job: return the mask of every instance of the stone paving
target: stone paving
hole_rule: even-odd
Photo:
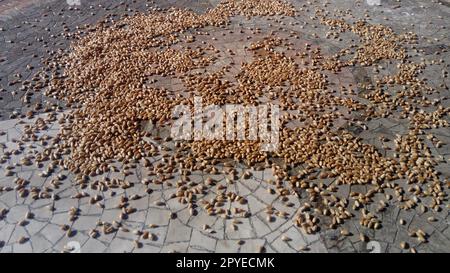
[[[406,241],[419,252],[450,252],[450,221],[448,205],[439,211],[424,211],[419,207],[404,211],[395,206],[388,206],[380,215],[383,227],[378,230],[363,228],[356,219],[343,224],[350,232],[351,236],[342,236],[338,230],[322,230],[315,234],[308,234],[294,225],[293,217],[302,200],[293,196],[282,198],[274,193],[269,182],[274,178],[272,170],[250,170],[252,176],[244,178],[242,174],[248,169],[237,164],[238,178],[231,186],[223,174],[211,175],[201,172],[193,172],[189,181],[203,183],[210,177],[219,185],[232,187],[236,193],[246,198],[247,203],[227,205],[229,210],[235,207],[247,210],[249,215],[231,219],[208,214],[203,210],[192,210],[170,197],[177,190],[169,184],[146,183],[147,170],[134,163],[125,166],[117,165],[119,171],[103,174],[104,179],[124,179],[133,186],[104,191],[97,187],[77,188],[77,176],[65,170],[54,169],[52,160],[30,165],[29,160],[45,149],[60,130],[57,121],[40,130],[39,139],[29,142],[20,141],[28,125],[45,116],[45,108],[57,107],[59,114],[52,119],[56,121],[66,110],[63,104],[49,99],[38,93],[29,96],[29,90],[19,88],[21,83],[31,79],[42,58],[51,55],[53,50],[68,46],[65,29],[73,31],[77,25],[93,24],[108,13],[131,14],[135,11],[144,11],[151,7],[188,7],[199,13],[213,7],[220,1],[126,1],[126,5],[117,1],[80,1],[80,5],[70,5],[65,1],[16,1],[24,3],[12,9],[9,1],[0,1],[0,161],[0,252],[245,252],[410,252],[400,248],[400,242]],[[411,31],[429,42],[415,58],[443,59],[442,70],[450,60],[449,54],[435,55],[439,50],[450,47],[448,29],[438,27],[450,25],[450,3],[446,1],[332,1],[327,8],[352,9],[355,16],[366,17],[373,23],[383,23],[400,32]],[[286,29],[302,35],[298,43],[303,44],[307,41],[331,54],[344,46],[338,41],[325,39],[326,27],[314,27],[310,24],[313,11],[306,9],[294,18],[285,18],[282,24]],[[408,124],[388,118],[378,118],[366,122],[365,127],[352,125],[348,129],[384,153],[391,153],[378,138],[383,136],[391,139],[407,132]],[[446,127],[431,130],[445,144],[438,149],[430,144],[433,154],[442,158],[437,168],[445,180],[450,176],[449,159],[450,132]],[[370,70],[362,68],[345,71],[340,78],[330,78],[331,82],[371,82],[373,78]],[[427,72],[426,76],[441,92],[439,96],[448,96],[449,80],[437,70]],[[229,43],[221,44],[224,50],[242,48],[242,37],[253,35],[252,39],[262,38],[250,30],[240,36],[230,37]],[[258,17],[237,22],[248,28],[269,28],[266,22]],[[408,232],[420,228],[430,235],[426,243],[411,239]],[[340,186],[341,196],[348,197],[351,191],[364,192],[368,190],[364,185]],[[268,218],[265,212],[268,205],[287,212],[287,216]],[[41,103],[40,115],[26,117],[30,103]],[[125,201],[134,211],[125,216],[117,205]],[[216,195],[212,189],[201,198],[208,201]],[[366,234],[370,240],[363,242],[359,237],[360,232]],[[291,1],[298,9],[302,9],[303,1]],[[150,160],[154,165],[164,159],[156,156]],[[325,1],[310,1],[322,7]],[[445,99],[444,108],[450,104]],[[236,63],[244,61],[237,58]],[[219,32],[212,35],[223,35]]]

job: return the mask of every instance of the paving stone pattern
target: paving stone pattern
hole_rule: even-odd
[[[56,173],[46,174],[49,162],[29,166],[20,162],[25,155],[33,155],[44,149],[43,143],[58,133],[58,122],[40,132],[42,139],[25,145],[17,143],[27,124],[33,123],[39,116],[28,119],[24,114],[29,110],[23,99],[26,91],[19,88],[21,81],[30,80],[33,74],[41,65],[40,61],[58,48],[68,46],[68,41],[61,36],[65,27],[72,31],[78,25],[95,23],[108,13],[129,14],[156,6],[163,8],[173,6],[190,8],[197,12],[204,12],[218,3],[214,0],[154,1],[127,1],[125,6],[119,1],[94,1],[80,0],[80,5],[68,5],[68,1],[0,1],[0,155],[7,155],[0,166],[0,208],[4,213],[0,218],[0,252],[60,252],[65,251],[102,252],[259,252],[263,248],[268,252],[408,252],[400,248],[400,242],[406,241],[419,252],[450,252],[450,220],[448,207],[439,212],[421,211],[417,208],[406,211],[390,205],[381,215],[383,227],[377,231],[362,228],[357,219],[348,221],[344,225],[353,235],[345,237],[336,230],[323,230],[313,235],[305,233],[294,225],[293,217],[300,201],[292,196],[285,200],[268,192],[270,185],[266,182],[274,176],[270,169],[262,171],[251,170],[252,176],[247,179],[239,179],[232,187],[249,202],[239,205],[251,213],[250,217],[231,219],[208,215],[201,209],[196,216],[191,216],[189,209],[170,197],[174,189],[166,185],[145,185],[140,182],[146,175],[145,170],[138,167],[129,174],[113,172],[104,175],[110,178],[125,179],[135,186],[104,193],[87,188],[83,191],[90,196],[100,195],[98,204],[91,204],[88,198],[74,198],[79,192],[74,183],[73,174],[63,170]],[[370,15],[369,22],[389,25],[396,31],[412,31],[430,40],[423,49],[426,55],[431,56],[441,47],[450,47],[448,30],[435,27],[440,25],[450,26],[450,5],[448,1],[380,0],[381,5],[373,5],[374,1],[330,1],[328,8],[352,9],[354,14],[363,17],[365,12]],[[309,27],[311,11],[302,13],[293,18],[285,18],[286,25],[304,37],[300,42],[310,41],[325,52],[336,52],[344,45],[320,37],[324,31]],[[382,145],[378,140],[380,136],[391,137],[406,132],[407,125],[388,118],[380,118],[367,121],[367,130],[353,129],[355,134],[383,151]],[[15,189],[18,177],[28,181],[27,189],[49,187],[56,181],[60,182],[48,198],[20,197]],[[347,71],[347,76],[331,80],[351,82],[371,81],[371,71],[362,68]],[[439,170],[446,177],[450,177],[450,151],[447,144],[432,152],[442,156],[444,161]],[[269,205],[287,210],[289,216],[268,221],[264,210]],[[136,211],[124,219],[120,218],[121,209],[115,206],[121,198],[127,198]],[[424,230],[429,236],[427,244],[412,240],[407,232],[418,228]],[[438,72],[427,75],[430,81],[448,86],[450,81]],[[267,28],[261,19],[254,18],[242,21],[245,27]],[[446,144],[450,143],[450,131],[446,128],[432,130]],[[221,47],[236,49],[241,48],[242,37],[236,36]],[[348,196],[350,191],[364,191],[364,186],[340,187],[342,196]],[[190,178],[202,182],[207,175],[197,171]],[[32,99],[45,107],[48,100],[36,94]],[[371,241],[361,242],[359,237],[360,232],[366,233]],[[213,178],[219,183],[228,183],[222,174]],[[448,63],[450,59],[449,54],[438,56]],[[92,230],[108,231],[93,237]],[[149,239],[142,240],[142,232],[149,232]],[[245,61],[243,55],[234,60],[238,63]],[[303,1],[290,1],[300,8]],[[301,23],[295,26],[289,25],[289,20]],[[245,169],[243,165],[237,168],[241,175]],[[67,111],[61,103],[60,115]],[[212,191],[203,198],[207,199],[214,196]],[[432,214],[437,221],[427,220]],[[153,158],[151,162],[156,162],[162,158]],[[286,208],[286,202],[293,204]],[[360,6],[355,10],[355,2]]]

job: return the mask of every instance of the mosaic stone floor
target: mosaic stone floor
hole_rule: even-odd
[[[27,125],[33,123],[38,117],[28,119],[23,114],[27,112],[27,104],[22,101],[25,92],[12,83],[18,73],[22,80],[29,79],[35,66],[39,68],[40,56],[48,56],[55,48],[67,46],[67,41],[61,37],[65,26],[72,30],[78,25],[97,22],[105,14],[113,11],[117,14],[148,10],[146,4],[163,8],[173,6],[190,8],[197,12],[203,12],[217,4],[217,0],[153,1],[127,1],[127,7],[118,1],[80,1],[80,5],[70,5],[65,1],[5,1],[0,1],[0,154],[3,158],[0,167],[0,252],[259,252],[263,246],[266,252],[410,252],[400,248],[400,242],[406,241],[419,252],[450,252],[450,219],[448,206],[439,212],[421,211],[417,208],[406,211],[390,205],[380,215],[383,225],[378,231],[360,227],[357,219],[348,221],[344,225],[353,235],[345,237],[336,230],[323,230],[313,235],[305,233],[294,225],[292,218],[301,201],[290,195],[286,201],[269,191],[270,185],[266,182],[274,178],[271,170],[250,170],[251,177],[243,179],[244,166],[237,166],[239,180],[231,185],[235,192],[247,199],[247,203],[236,205],[251,212],[249,217],[229,219],[209,215],[200,209],[194,217],[187,207],[170,198],[176,189],[167,185],[145,184],[146,169],[134,164],[128,170],[103,174],[110,179],[126,179],[133,187],[104,192],[87,188],[81,192],[74,186],[75,176],[67,171],[48,172],[50,162],[28,165],[23,159],[25,155],[33,155],[44,149],[43,142],[50,142],[60,128],[57,122],[40,131],[41,139],[32,143],[21,143],[19,140]],[[434,27],[438,25],[450,25],[450,3],[446,1],[389,0],[373,1],[356,1],[360,7],[352,12],[357,16],[370,15],[370,22],[387,24],[397,31],[410,30],[429,40],[422,53],[429,58],[442,48],[450,48],[448,30]],[[299,44],[307,41],[329,53],[337,52],[343,45],[337,41],[324,39],[325,29],[309,27],[311,13],[306,12],[295,17],[283,19],[282,26],[303,36]],[[392,138],[407,131],[407,125],[388,118],[368,120],[366,131],[358,127],[349,128],[362,139],[383,151],[383,144],[378,140],[381,136]],[[441,156],[443,161],[437,168],[446,179],[450,176],[450,151],[447,144],[432,150],[433,154]],[[330,80],[354,82],[372,81],[371,72],[363,68],[348,71],[347,76]],[[228,43],[216,45],[239,51],[251,30],[247,33],[235,33]],[[289,216],[268,220],[264,211],[268,205],[288,211]],[[428,243],[421,243],[409,237],[407,232],[419,227],[429,235]],[[256,17],[239,22],[246,28],[270,28],[264,20]],[[124,199],[136,210],[123,220],[117,204]],[[363,185],[341,186],[339,195],[346,197],[351,191],[362,192],[368,190]],[[332,1],[327,8],[354,9],[354,1]],[[428,71],[429,80],[449,86],[449,79],[441,77],[441,72]],[[450,132],[446,127],[432,130],[445,144],[450,143]],[[51,195],[32,198],[32,188],[51,188]],[[29,190],[22,197],[15,189],[21,178],[29,182],[23,186]],[[209,175],[195,171],[190,177],[191,181],[204,182]],[[220,174],[211,176],[218,184],[227,185],[226,176]],[[371,241],[361,242],[359,237],[360,232],[367,234]],[[436,56],[449,63],[449,53]],[[103,230],[98,236],[91,236],[92,229]],[[206,201],[216,194],[212,191],[203,196]],[[45,101],[41,96],[33,96],[34,102]],[[302,7],[303,1],[290,1],[298,7]],[[151,158],[153,164],[160,161],[161,157]],[[323,1],[310,1],[319,7]],[[149,239],[139,240],[144,232]],[[436,217],[436,221],[427,221],[430,216]],[[95,203],[90,202],[90,196],[97,199]],[[239,63],[244,59],[235,58],[234,62]],[[65,111],[62,106],[60,116]],[[258,39],[257,33],[252,39]],[[448,96],[448,89],[443,93]],[[32,68],[26,69],[28,63]]]

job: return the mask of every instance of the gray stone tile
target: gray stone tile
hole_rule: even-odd
[[[165,243],[173,243],[186,241],[190,241],[191,238],[192,228],[189,227],[181,223],[178,219],[175,219],[170,221],[166,238]]]
[[[235,253],[239,250],[239,246],[236,240],[218,240],[217,243],[216,249],[216,253]]]
[[[192,247],[198,249],[203,249],[211,251],[214,251],[216,246],[216,239],[210,237],[204,234],[197,230],[193,230],[190,243],[190,247]]]

